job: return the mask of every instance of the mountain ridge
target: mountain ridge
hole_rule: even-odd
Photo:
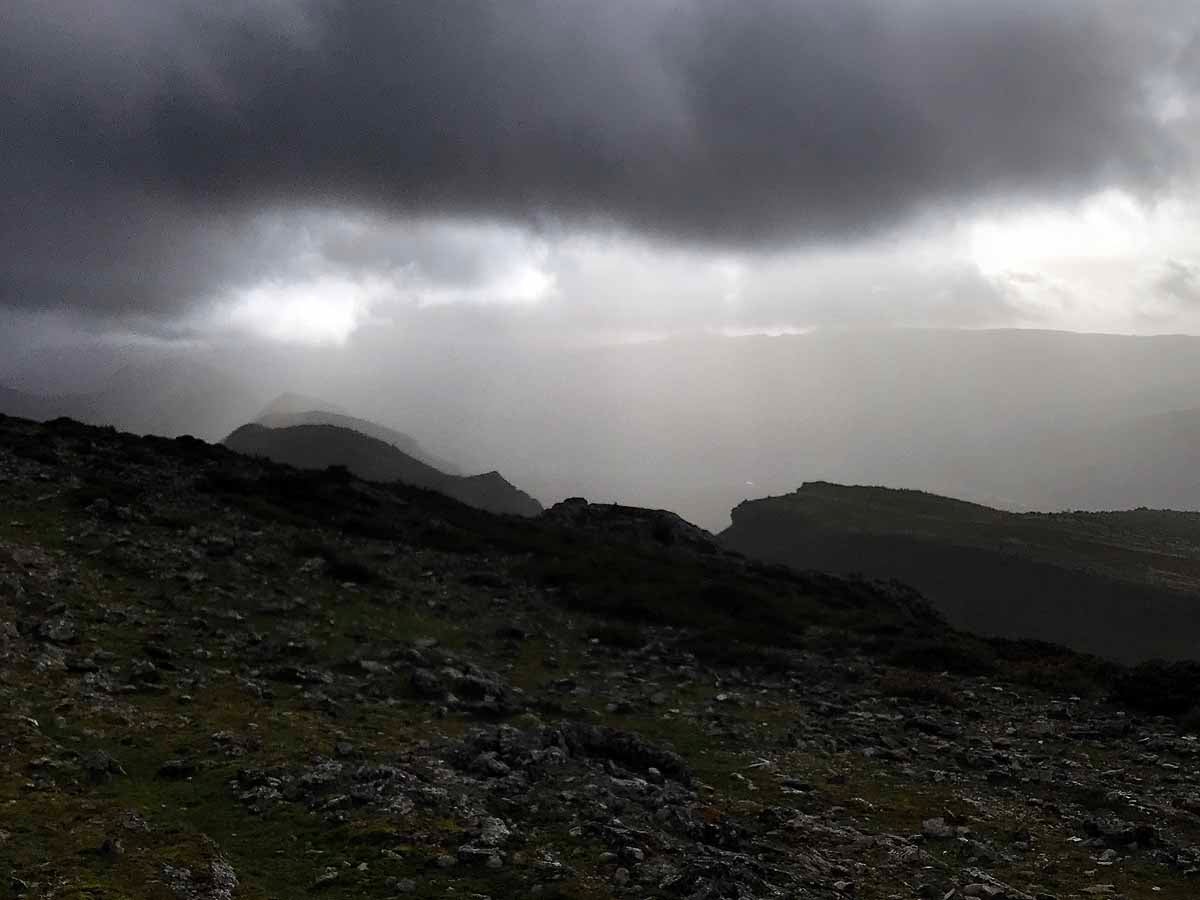
[[[1196,598],[1200,593],[1200,513],[1144,509],[1104,512],[1016,513],[918,491],[813,482],[788,495],[744,502],[733,510],[733,524],[719,536],[725,546],[758,557],[801,567],[898,578],[921,590],[956,626],[1009,638],[1038,638],[1133,662],[1152,657],[1192,658],[1200,635],[1193,623]]]
[[[445,473],[405,453],[393,444],[346,427],[321,423],[273,427],[252,423],[237,428],[221,442],[236,452],[265,457],[300,468],[323,469],[332,466],[342,466],[365,480],[383,482],[400,481],[406,484],[440,492],[470,505],[492,512],[534,517],[543,511],[540,503],[508,482],[497,471],[475,476],[458,476]]]
[[[321,408],[307,408],[290,411],[275,410],[276,403],[272,403],[253,421],[270,428],[284,428],[299,425],[331,425],[352,430],[392,445],[402,452],[448,475],[460,475],[464,474],[457,466],[426,451],[415,438],[399,431],[372,421],[329,409]],[[298,398],[304,402],[311,402],[306,398]]]

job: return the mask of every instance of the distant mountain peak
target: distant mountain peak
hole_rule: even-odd
[[[367,419],[358,418],[332,408],[307,406],[296,411],[283,411],[289,406],[323,402],[296,394],[284,394],[278,398],[255,420],[255,424],[275,429],[279,429],[305,425],[327,425],[350,430],[391,445],[403,453],[446,474],[455,475],[464,474],[459,466],[427,451],[417,440],[409,435]],[[270,411],[277,404],[284,408]]]
[[[271,401],[259,414],[258,419],[281,415],[293,415],[308,412],[326,412],[347,415],[347,410],[336,404],[314,397],[294,392],[284,392]]]

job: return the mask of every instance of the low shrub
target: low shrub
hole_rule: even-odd
[[[728,633],[713,631],[696,635],[680,641],[678,645],[680,649],[693,653],[700,662],[710,665],[760,669],[772,673],[781,674],[796,669],[794,657],[784,649],[759,643],[750,643],[731,639]]]
[[[78,509],[86,509],[99,500],[105,500],[112,509],[135,505],[142,496],[142,489],[137,483],[129,480],[97,474],[93,474],[87,477],[83,484],[69,493],[69,502]]]
[[[634,650],[639,649],[647,643],[644,633],[635,625],[627,623],[608,623],[589,630],[586,636],[605,646],[628,650]]]
[[[1128,669],[1116,678],[1112,691],[1114,699],[1137,711],[1152,715],[1179,716],[1189,713],[1200,705],[1200,662],[1169,662],[1161,660],[1151,660]]]
[[[885,696],[905,699],[924,704],[953,708],[961,707],[962,701],[958,694],[948,685],[938,678],[927,673],[899,670],[894,670],[885,674],[881,680],[880,689]]]
[[[902,637],[889,641],[891,645],[885,655],[886,662],[893,666],[925,672],[948,672],[964,675],[984,675],[993,673],[996,669],[996,658],[987,645],[981,641],[964,635],[949,634],[944,637],[907,638]]]
[[[338,582],[347,582],[363,585],[385,584],[387,580],[385,576],[373,568],[365,561],[346,550],[326,544],[302,541],[294,548],[295,555],[306,558],[321,558],[325,564],[325,575]]]

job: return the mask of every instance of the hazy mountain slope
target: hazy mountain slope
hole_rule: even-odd
[[[222,442],[229,448],[241,453],[263,457],[300,468],[323,469],[332,466],[343,466],[360,478],[380,482],[400,481],[408,485],[435,490],[475,507],[493,512],[525,516],[538,515],[542,510],[541,504],[506,481],[496,472],[470,477],[446,474],[408,455],[389,443],[347,428],[326,424],[298,425],[273,429],[256,423],[237,428]]]
[[[283,428],[301,425],[330,425],[355,431],[392,445],[402,452],[446,474],[457,475],[463,474],[456,466],[429,453],[411,436],[371,421],[319,408],[311,408],[306,410],[291,412],[265,412],[255,422],[270,428]]]
[[[800,567],[899,579],[916,587],[955,625],[991,635],[1049,640],[1123,660],[1194,657],[1200,642],[1200,514],[1144,510],[1115,513],[1012,514],[918,492],[812,483],[789,495],[743,503],[733,510],[733,525],[720,536],[724,545],[747,554]]]
[[[346,414],[346,410],[338,405],[322,399],[290,391],[286,391],[274,398],[260,413],[259,419],[280,416],[289,416],[314,411],[322,411],[337,414]]]
[[[53,412],[168,434],[189,431],[216,439],[255,417],[284,380],[306,393],[330,397],[362,419],[397,424],[435,454],[424,461],[454,460],[464,472],[496,468],[541,499],[584,495],[593,500],[668,508],[713,531],[726,527],[730,509],[744,499],[782,493],[818,477],[845,483],[902,484],[1008,509],[1114,508],[1147,505],[1200,509],[1195,433],[1172,420],[1171,411],[1194,408],[1200,376],[1200,338],[1113,336],[1030,331],[898,331],[827,332],[778,337],[712,338],[568,349],[495,342],[455,353],[434,342],[372,343],[364,332],[360,354],[314,350],[301,364],[287,356],[227,355],[212,367],[242,385],[237,418],[188,411],[206,404],[156,400],[165,369],[139,366],[146,374],[122,383],[120,404]],[[268,396],[258,398],[262,377],[274,378]],[[148,421],[174,409],[181,414],[168,423]]]
[[[61,410],[65,408],[57,398],[40,396],[22,391],[0,386],[0,414],[25,418],[40,421],[54,418],[62,414]]]
[[[1041,463],[1029,467],[1029,492],[1044,498],[1042,508],[1127,508],[1141,506],[1180,509],[1200,509],[1200,410],[1185,409],[1131,417],[1086,428],[1053,433],[1032,440],[1024,455]]]
[[[176,364],[166,362],[153,366],[129,366],[122,370],[98,393],[82,398],[83,408],[79,418],[83,421],[111,424],[124,430],[170,436],[189,434],[214,441],[243,421],[262,403],[253,381],[247,381],[216,367],[198,363]]]
[[[470,353],[451,353],[436,345],[377,348],[388,361],[364,363],[353,382],[348,376],[338,397],[363,397],[355,411],[376,421],[397,422],[453,459],[471,460],[476,452],[539,497],[586,496],[591,499],[668,508],[713,531],[727,527],[729,510],[743,499],[788,492],[801,482],[824,478],[844,483],[901,484],[1009,509],[1104,508],[1142,506],[1150,475],[1125,453],[1104,461],[1084,477],[1073,472],[1079,440],[1058,444],[1061,434],[1088,435],[1151,415],[1197,406],[1195,385],[1200,383],[1200,338],[1120,336],[1039,331],[876,330],[839,332],[818,330],[806,335],[694,338],[567,350],[506,345],[473,347]],[[1177,481],[1172,507],[1200,509],[1200,493]],[[1181,436],[1168,430],[1154,433],[1169,458]],[[1118,505],[1102,482],[1128,485]],[[1074,484],[1060,500],[1053,482]]]

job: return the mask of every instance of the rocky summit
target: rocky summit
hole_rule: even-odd
[[[902,586],[800,572],[743,559],[671,514],[569,501],[533,519],[494,516],[428,490],[360,481],[343,469],[304,472],[190,439],[142,438],[61,420],[46,424],[0,417],[0,893],[67,900],[292,900],[296,898],[938,898],[1193,898],[1200,895],[1200,748],[1195,667],[1151,663],[1133,670],[1046,644],[980,639],[951,629],[918,594]]]

